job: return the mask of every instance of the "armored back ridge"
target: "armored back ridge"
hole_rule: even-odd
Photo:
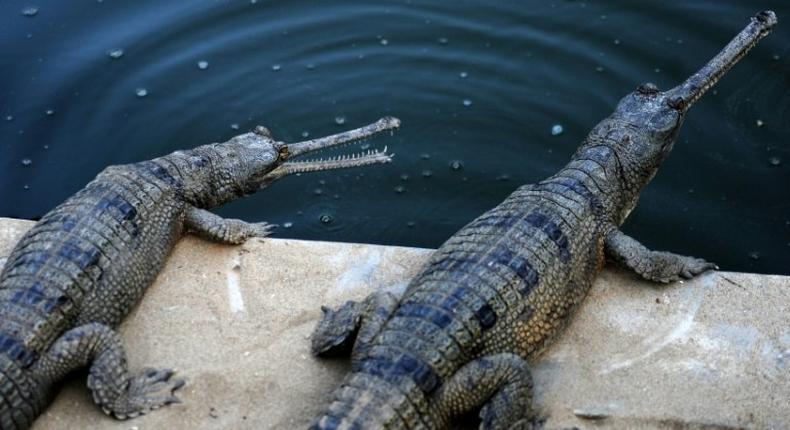
[[[401,298],[385,292],[376,292],[362,302],[348,302],[336,310],[324,308],[324,316],[312,336],[312,350],[317,355],[350,353],[353,367],[322,416],[316,420],[313,429],[447,428],[454,418],[480,408],[481,428],[531,428],[535,417],[531,409],[532,383],[527,360],[534,358],[568,323],[608,256],[645,278],[662,283],[692,277],[716,266],[701,259],[649,250],[618,229],[671,149],[688,108],[776,24],[774,12],[761,12],[709,63],[681,85],[662,93],[652,84],[644,84],[621,100],[614,113],[593,129],[565,167],[545,181],[520,187],[504,201],[457,232],[437,250],[426,267],[409,285]]]
[[[113,329],[133,307],[164,264],[166,258],[185,229],[216,242],[238,244],[251,237],[266,237],[273,225],[221,218],[206,210],[258,190],[288,174],[390,162],[391,155],[373,150],[356,156],[316,161],[289,161],[293,157],[361,139],[399,127],[399,120],[389,117],[362,128],[319,139],[290,144],[275,141],[263,126],[222,143],[208,145],[133,164],[108,167],[83,189],[44,216],[15,246],[0,275],[0,429],[21,429],[29,427],[48,402],[54,384],[72,370],[90,364],[88,383],[95,401],[106,412],[120,418],[132,417],[178,400],[173,394],[184,382],[173,377],[173,371],[151,369],[135,374],[129,373],[121,340]]]

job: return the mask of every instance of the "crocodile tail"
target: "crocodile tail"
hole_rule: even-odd
[[[33,378],[30,372],[22,367],[21,363],[8,357],[7,353],[1,353],[0,358],[0,429],[4,430],[19,429],[26,429],[30,427],[35,419],[42,411],[46,403],[45,399],[47,390]]]
[[[310,428],[312,430],[372,429],[378,428],[399,429],[424,428],[438,428],[437,424],[428,407],[428,395],[409,378],[391,371],[380,371],[383,365],[369,357],[354,366],[355,370],[348,375],[341,386],[333,394],[331,403],[324,414],[320,416]]]

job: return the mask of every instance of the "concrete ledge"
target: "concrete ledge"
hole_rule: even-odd
[[[431,250],[275,239],[251,241],[240,247],[221,246],[188,236],[180,242],[157,281],[121,327],[132,369],[148,366],[175,367],[189,382],[179,393],[184,402],[126,422],[107,418],[94,406],[81,374],[66,382],[51,407],[36,422],[34,429],[137,429],[186,428],[281,429],[305,428],[320,410],[348,367],[346,360],[316,360],[309,354],[308,337],[320,313],[320,304],[338,305],[348,299],[364,297],[373,288],[402,289],[430,254]],[[599,278],[574,321],[558,342],[535,363],[536,403],[547,418],[546,428],[788,428],[790,421],[790,277],[719,272],[710,274],[688,283],[659,287],[638,280],[627,273],[607,269]],[[0,265],[31,222],[0,218]]]

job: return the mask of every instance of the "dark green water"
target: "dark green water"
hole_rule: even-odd
[[[436,247],[461,226],[499,202],[521,184],[538,181],[560,168],[593,125],[610,113],[618,99],[645,80],[666,88],[680,82],[714,55],[760,9],[775,9],[781,22],[774,33],[765,40],[690,112],[674,151],[623,228],[649,246],[704,257],[729,270],[789,274],[790,265],[790,4],[786,1],[632,1],[555,1],[490,2],[426,1],[372,2],[89,0],[78,1],[42,0],[0,2],[0,215],[36,219],[87,183],[106,165],[136,161],[227,138],[260,124],[268,126],[279,140],[296,141],[359,126],[388,114],[400,117],[404,126],[396,135],[369,142],[376,147],[389,146],[397,155],[392,165],[287,178],[261,193],[218,210],[222,215],[291,225],[276,232],[279,237]],[[22,13],[27,6],[37,6],[34,17]],[[565,131],[554,137],[550,130],[558,123]],[[107,54],[113,49],[123,49],[120,59]],[[463,165],[457,171],[449,167],[456,159]]]

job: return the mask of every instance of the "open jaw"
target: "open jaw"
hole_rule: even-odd
[[[730,43],[702,68],[680,85],[666,92],[670,100],[682,99],[682,106],[685,111],[695,102],[710,88],[736,63],[765,36],[770,32],[777,22],[777,17],[773,11],[763,11],[756,14],[745,28],[729,42]]]
[[[266,177],[272,180],[291,174],[324,170],[355,167],[391,162],[393,154],[387,154],[386,147],[382,150],[369,150],[364,152],[322,159],[299,161],[286,161],[269,173]],[[359,128],[324,137],[286,145],[289,158],[360,141],[387,131],[392,132],[400,126],[400,120],[394,117],[384,117],[373,123]]]

